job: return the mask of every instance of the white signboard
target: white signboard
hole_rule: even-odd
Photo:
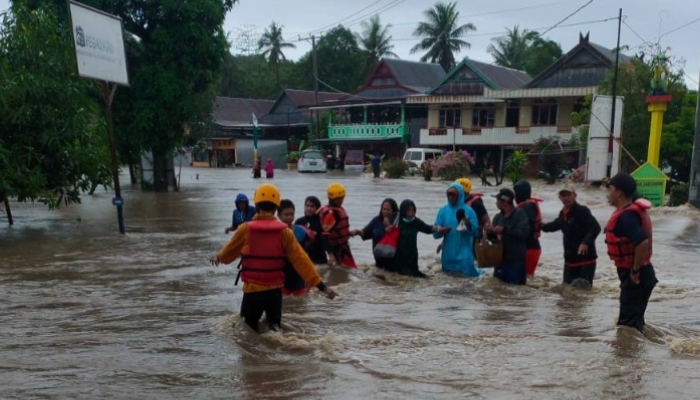
[[[609,129],[612,116],[612,96],[595,95],[591,107],[591,114],[587,144],[586,177],[586,181],[590,181],[594,182],[601,181],[607,176],[607,170],[609,155],[609,141],[610,133]],[[620,161],[620,144],[618,140],[621,136],[622,126],[622,118],[624,110],[624,102],[622,97],[617,96],[616,100],[615,123],[611,175],[614,176],[619,171]]]
[[[123,85],[129,85],[121,19],[117,17],[78,3],[71,1],[69,2],[79,75],[83,77],[98,79]]]

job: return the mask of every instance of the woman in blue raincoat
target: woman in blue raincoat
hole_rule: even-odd
[[[473,248],[475,236],[479,233],[479,224],[474,210],[464,203],[465,196],[462,186],[458,183],[451,183],[446,192],[448,202],[438,212],[435,222],[436,226],[451,228],[446,234],[434,233],[436,239],[444,238],[443,242],[441,260],[443,271],[460,273],[469,277],[477,277],[483,274],[483,271],[474,265],[474,255]],[[461,220],[465,223],[460,226]]]

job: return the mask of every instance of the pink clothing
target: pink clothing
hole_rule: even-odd
[[[268,159],[265,167],[266,177],[270,178],[273,177],[274,171],[274,165],[271,159]]]

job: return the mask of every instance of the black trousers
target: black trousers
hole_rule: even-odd
[[[645,325],[645,321],[644,317],[648,302],[654,288],[658,282],[653,265],[647,264],[640,269],[640,284],[635,284],[630,279],[630,269],[622,268],[617,269],[621,289],[620,296],[620,309],[618,321],[618,325],[630,326],[642,331]]]
[[[284,288],[287,292],[292,293],[302,290],[306,287],[305,281],[301,277],[294,268],[291,263],[287,262],[284,268],[285,279],[284,284]]]
[[[241,315],[249,326],[258,333],[258,327],[259,321],[264,311],[268,325],[281,325],[282,303],[282,289],[274,289],[260,292],[244,293],[241,306]]]
[[[572,267],[565,263],[564,267],[563,276],[563,282],[566,284],[571,284],[574,280],[579,279],[583,279],[589,282],[592,286],[595,275],[597,265],[595,260],[591,262],[591,263],[574,267]]]

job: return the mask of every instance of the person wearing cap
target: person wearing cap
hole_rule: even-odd
[[[258,211],[253,220],[240,225],[231,239],[216,255],[209,260],[212,265],[217,266],[221,263],[229,264],[241,257],[241,267],[236,282],[240,279],[244,281],[243,290],[244,294],[241,306],[241,315],[249,326],[257,332],[260,318],[264,312],[270,330],[279,331],[281,326],[282,306],[282,290],[285,281],[284,266],[288,260],[309,287],[316,287],[332,300],[337,295],[335,291],[324,284],[308,256],[297,240],[293,232],[283,223],[277,220],[275,213],[281,202],[279,189],[270,184],[263,184],[257,188],[253,199]]]
[[[526,267],[526,241],[530,234],[530,227],[527,215],[522,209],[516,207],[514,203],[515,194],[511,189],[503,188],[496,194],[497,208],[501,211],[493,217],[493,221],[484,228],[489,240],[503,243],[503,258],[502,265],[494,269],[494,277],[508,283],[519,285],[525,285],[527,280]]]
[[[595,276],[597,255],[595,243],[597,237],[601,231],[600,225],[588,207],[578,203],[575,185],[566,182],[559,192],[559,198],[562,203],[563,207],[558,216],[554,221],[542,224],[542,232],[549,232],[562,231],[563,235],[564,261],[563,282],[570,285],[576,280],[581,279],[587,281],[586,287],[591,287]]]
[[[651,261],[652,251],[652,223],[643,202],[637,202],[633,201],[636,190],[636,183],[633,177],[626,173],[619,173],[609,180],[609,202],[616,209],[611,216],[605,228],[605,240],[609,256],[615,264],[621,285],[619,318],[617,324],[632,327],[642,331],[645,325],[644,315],[652,292],[658,281]]]
[[[225,229],[225,233],[229,233],[236,230],[242,223],[246,222],[251,221],[256,213],[255,207],[250,205],[247,196],[243,193],[239,193],[235,199],[235,208],[233,212],[232,219],[232,225]]]
[[[324,247],[328,255],[328,262],[329,266],[340,265],[350,268],[357,268],[356,264],[349,245],[349,240],[352,235],[349,223],[349,218],[346,211],[342,206],[346,195],[346,189],[341,183],[333,182],[328,185],[327,190],[328,204],[322,207],[317,211],[321,221],[322,233],[324,243]]]
[[[447,203],[438,212],[434,225],[441,228],[433,234],[435,239],[443,238],[441,259],[442,269],[448,272],[456,272],[469,277],[477,277],[483,274],[483,271],[474,265],[474,254],[473,250],[474,238],[478,231],[478,222],[475,213],[472,208],[466,205],[464,201],[464,192],[462,186],[458,183],[451,183],[446,191]],[[464,229],[458,229],[461,223]]]

